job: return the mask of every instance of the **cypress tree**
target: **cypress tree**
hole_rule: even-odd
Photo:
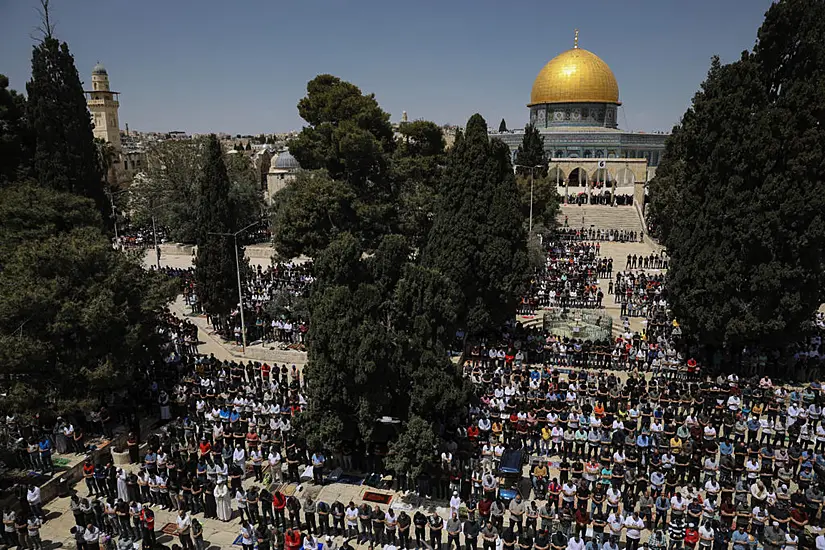
[[[515,158],[517,166],[517,174],[524,176],[529,176],[531,171],[530,167],[540,166],[543,168],[535,168],[534,175],[537,179],[546,176],[548,160],[544,147],[544,139],[536,127],[531,124],[526,124],[521,145],[518,147]]]
[[[217,316],[226,316],[237,303],[237,281],[235,251],[235,239],[231,236],[214,234],[235,232],[237,228],[229,195],[230,184],[220,145],[215,134],[210,134],[205,145],[203,170],[199,182],[200,191],[198,208],[197,231],[198,252],[195,264],[195,274],[198,295],[206,311]],[[243,258],[243,247],[239,246],[238,255]]]
[[[28,115],[35,142],[34,157],[34,171],[40,185],[81,195],[92,199],[103,215],[103,220],[109,220],[110,205],[104,190],[103,176],[93,136],[92,125],[79,76],[72,56],[66,43],[61,43],[49,34],[33,48],[31,81],[27,84],[28,98]]]
[[[527,269],[526,235],[523,225],[524,218],[519,209],[520,196],[513,172],[508,147],[499,140],[488,140],[486,121],[476,113],[468,122],[463,138],[459,139],[449,154],[445,177],[442,183],[441,199],[423,256],[423,266],[436,269],[461,288],[464,294],[463,304],[458,314],[459,325],[464,326],[473,334],[496,328],[514,314],[518,297],[522,291]]]
[[[28,175],[31,162],[31,145],[30,134],[26,120],[26,98],[14,90],[8,90],[9,80],[5,75],[0,74],[0,186],[7,185],[15,181],[23,179]]]
[[[505,119],[503,117],[502,119],[499,126],[499,132],[502,133],[506,132],[508,131]]]
[[[779,347],[798,340],[825,297],[825,195],[822,191],[822,168],[825,163],[825,109],[825,4],[820,0],[784,0],[774,3],[767,12],[753,52],[744,52],[738,61],[724,66],[714,59],[707,78],[667,143],[665,161],[651,184],[652,214],[671,259],[668,275],[669,301],[686,337],[705,346],[709,358],[718,350],[736,356],[745,348]]]

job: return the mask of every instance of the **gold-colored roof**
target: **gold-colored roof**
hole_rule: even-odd
[[[530,105],[541,104],[587,102],[619,104],[619,93],[617,81],[609,66],[601,59],[590,51],[579,48],[577,46],[560,54],[547,63],[538,74],[532,88]]]

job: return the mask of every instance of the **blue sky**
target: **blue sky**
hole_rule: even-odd
[[[372,93],[396,121],[405,109],[411,118],[461,124],[478,111],[495,127],[503,116],[511,128],[525,124],[532,81],[545,63],[573,45],[573,28],[580,28],[580,46],[604,58],[617,76],[624,113],[619,115],[620,126],[632,130],[668,130],[678,121],[706,73],[712,54],[730,62],[754,44],[756,32],[772,0],[578,0],[574,1],[490,0],[382,0],[241,0],[51,0],[57,37],[68,42],[83,80],[89,82],[91,68],[98,59],[106,65],[113,88],[121,93],[120,121],[137,130],[250,133],[296,130],[303,126],[295,105],[305,94],[307,81],[320,73],[332,73]],[[0,0],[0,72],[10,77],[12,87],[21,91],[29,77],[32,36],[38,23],[35,0]]]

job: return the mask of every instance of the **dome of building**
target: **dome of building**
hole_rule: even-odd
[[[540,71],[533,84],[529,106],[543,104],[566,103],[604,103],[619,104],[619,93],[617,81],[610,67],[601,59],[590,51],[575,47],[560,54],[547,63]]]
[[[300,166],[297,160],[290,154],[288,148],[279,153],[272,167],[276,169],[291,170],[300,169]]]
[[[95,75],[107,75],[107,71],[103,64],[102,63],[98,61],[96,65],[93,67],[92,74]]]

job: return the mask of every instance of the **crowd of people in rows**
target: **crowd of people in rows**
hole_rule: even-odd
[[[672,345],[672,324],[644,336],[628,333],[617,340],[614,353],[621,353],[630,373],[625,377],[603,369],[609,362],[603,351],[581,348],[570,357],[564,341],[561,348],[552,337],[527,333],[521,340],[516,330],[498,349],[516,350],[520,353],[471,354],[464,370],[482,397],[464,430],[474,452],[459,468],[472,468],[473,506],[493,525],[486,530],[521,548],[596,548],[638,547],[644,535],[650,548],[744,548],[788,549],[814,545],[804,528],[820,524],[825,468],[825,428],[822,421],[822,388],[815,384],[795,389],[776,385],[769,378],[703,377],[695,361],[678,356]],[[508,503],[501,499],[501,460],[515,450],[522,452],[531,471],[532,491],[525,490]],[[661,368],[650,378],[638,374],[656,361]],[[671,375],[665,365],[680,365],[678,378]]]
[[[666,296],[664,289],[665,278],[663,273],[647,274],[643,271],[638,273],[630,271],[616,273],[615,284],[612,280],[608,282],[608,293],[613,295],[614,303],[620,303],[620,317],[648,317],[655,316],[659,310],[666,311],[667,307]]]
[[[575,228],[569,226],[569,217],[565,216],[564,226],[556,229],[556,234],[558,239],[570,241],[600,241],[623,242],[640,242],[643,236],[640,232],[622,229],[599,229],[594,227],[586,228]]]
[[[588,205],[586,204],[595,205],[626,206],[633,206],[633,194],[615,194],[611,196],[611,192],[607,191],[602,193],[593,193],[588,197],[588,193],[584,192],[573,193],[569,193],[567,197],[567,204]]]
[[[545,240],[546,253],[544,265],[537,273],[531,283],[529,291],[522,304],[524,310],[534,310],[538,308],[558,307],[565,308],[601,308],[604,294],[598,285],[598,279],[603,277],[608,278],[612,277],[613,267],[613,258],[600,257],[600,243],[559,240]]]
[[[259,341],[264,343],[277,342],[283,345],[303,345],[308,328],[308,320],[296,305],[308,295],[309,286],[313,280],[311,262],[301,263],[277,263],[265,268],[258,266],[251,266],[242,288],[244,293],[244,311],[247,342]],[[197,288],[194,276],[194,268],[182,268],[164,267],[164,272],[180,281],[185,304],[195,313],[202,313],[202,307],[197,294]],[[240,344],[243,338],[239,312],[235,309],[230,316],[226,325],[227,319],[213,319],[207,316],[207,321],[221,331],[228,338]]]

